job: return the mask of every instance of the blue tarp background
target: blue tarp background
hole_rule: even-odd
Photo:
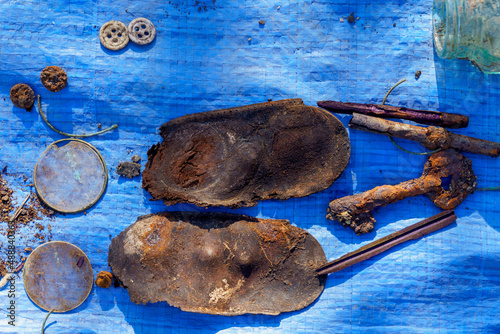
[[[62,215],[41,222],[52,227],[52,240],[68,241],[80,247],[89,257],[95,273],[107,269],[107,252],[111,240],[140,215],[167,210],[204,210],[192,205],[165,206],[160,202],[149,202],[150,195],[141,189],[141,177],[128,180],[116,175],[116,166],[137,153],[145,164],[147,148],[161,140],[157,130],[162,123],[186,114],[279,99],[301,97],[308,106],[329,99],[347,102],[380,103],[387,90],[400,79],[408,79],[389,96],[388,104],[466,114],[471,118],[469,127],[455,132],[500,142],[500,76],[484,75],[466,60],[441,60],[433,53],[431,16],[432,0],[272,1],[255,0],[141,1],[82,0],[26,1],[1,1],[0,6],[0,168],[7,164],[9,173],[31,177],[36,161],[49,144],[63,137],[46,127],[35,108],[31,113],[13,106],[8,96],[12,85],[27,82],[42,98],[43,108],[52,124],[64,131],[77,133],[96,131],[99,122],[104,128],[116,123],[119,130],[86,140],[100,150],[109,168],[109,184],[103,199],[85,214]],[[500,256],[499,192],[477,191],[455,210],[459,220],[444,230],[397,248],[329,277],[323,294],[308,309],[276,316],[251,315],[228,317],[186,313],[165,303],[142,305],[131,304],[127,290],[94,288],[88,299],[71,313],[50,315],[46,333],[374,333],[500,333]],[[352,130],[350,134],[352,149],[351,161],[339,180],[326,190],[305,198],[263,202],[252,208],[218,210],[288,220],[311,233],[321,243],[329,260],[441,211],[424,196],[408,199],[376,211],[377,226],[374,233],[359,236],[324,217],[331,199],[420,176],[426,157],[410,155],[396,148],[386,137]],[[130,42],[126,48],[115,52],[102,47],[97,36],[101,25],[112,19],[128,23],[136,17],[146,17],[156,25],[157,33],[154,43],[141,47]],[[29,300],[19,279],[16,286],[16,328],[8,325],[5,315],[8,301],[6,289],[0,291],[0,333],[37,333],[46,314]],[[471,159],[480,187],[500,185],[500,160],[472,154],[464,154]],[[48,92],[38,79],[43,67],[57,64],[68,73],[68,87],[57,93]],[[29,189],[16,175],[7,178],[19,204]],[[420,145],[398,141],[408,149],[424,151]],[[352,11],[360,19],[351,25],[346,18]],[[351,116],[338,115],[346,126]],[[413,78],[417,69],[423,72],[419,80]]]

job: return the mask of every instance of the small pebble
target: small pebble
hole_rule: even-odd
[[[344,21],[344,19],[342,17],[340,18],[339,19],[339,20],[342,24]]]
[[[354,23],[355,21],[354,13],[352,12],[347,18],[348,22],[350,23]]]
[[[248,38],[249,43],[252,39],[253,38]]]
[[[2,201],[6,202],[9,201],[9,196],[3,196],[2,199]]]
[[[421,71],[419,70],[415,72],[415,79],[418,80],[419,79],[421,75]]]
[[[260,25],[265,25],[265,21],[261,19],[259,22]]]
[[[137,163],[140,161],[141,161],[141,159],[139,155],[135,155],[131,157],[132,162]]]

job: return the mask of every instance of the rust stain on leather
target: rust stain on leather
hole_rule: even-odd
[[[302,197],[328,188],[341,174],[350,159],[350,144],[346,129],[336,117],[322,109],[304,105],[301,99],[291,99],[187,115],[162,124],[160,131],[163,140],[161,144],[153,145],[148,152],[148,160],[143,175],[143,186],[152,196],[153,200],[162,200],[168,205],[185,202],[203,206],[227,206],[232,207],[253,206],[263,199],[287,199],[293,197]]]
[[[327,262],[320,244],[307,232],[291,225],[287,220],[259,219],[246,216],[222,213],[171,212],[141,217],[111,241],[108,259],[114,274],[127,288],[132,302],[145,304],[164,301],[185,311],[225,315],[238,315],[247,313],[272,315],[301,309],[312,303],[323,291],[327,275],[317,275],[315,269]]]

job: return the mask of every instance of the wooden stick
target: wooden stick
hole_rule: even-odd
[[[349,114],[356,113],[383,118],[395,118],[411,120],[422,124],[433,125],[450,128],[462,128],[468,126],[469,118],[466,116],[458,114],[433,111],[423,110],[418,110],[409,108],[384,105],[353,103],[346,103],[335,101],[320,101],[316,103],[320,107],[335,113]]]
[[[9,222],[13,222],[19,215],[26,202],[27,202],[31,195],[31,191],[26,197],[21,204],[16,210],[13,215],[9,220]]]
[[[349,124],[350,128],[381,134],[388,136],[395,137],[417,141],[429,149],[434,150],[439,148],[443,149],[452,148],[462,151],[480,154],[495,157],[500,157],[500,143],[493,142],[463,135],[456,134],[442,128],[433,126],[426,128],[397,122],[386,120],[376,117],[353,113],[353,117]]]

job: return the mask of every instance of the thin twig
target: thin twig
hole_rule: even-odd
[[[328,101],[318,101],[317,105],[322,108],[335,113],[344,114],[361,113],[366,115],[384,118],[391,118],[408,120],[423,124],[443,127],[448,128],[460,128],[467,127],[469,120],[470,119],[466,116],[458,114],[426,110],[413,109],[411,108],[386,105],[365,103],[340,102],[338,101],[326,100]]]
[[[18,216],[20,214],[21,210],[27,201],[30,197],[31,193],[28,193],[28,194],[21,204],[16,210],[13,215],[9,220],[9,222],[13,222]]]

